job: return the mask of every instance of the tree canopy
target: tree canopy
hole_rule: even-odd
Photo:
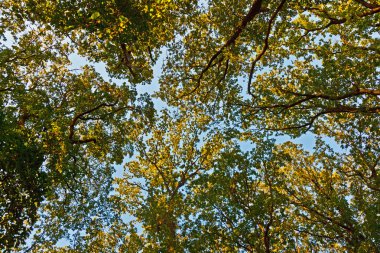
[[[375,0],[326,1],[308,0],[204,0],[103,0],[1,0],[0,9],[0,248],[4,252],[379,252],[380,244],[380,2]],[[307,149],[294,138],[307,135],[314,139],[313,148]],[[142,93],[150,90],[152,82],[159,86],[156,92]],[[83,64],[73,61],[73,55],[85,59]],[[99,70],[98,63],[104,64],[107,74]]]

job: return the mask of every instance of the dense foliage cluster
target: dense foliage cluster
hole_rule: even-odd
[[[0,9],[0,251],[15,252],[380,252],[380,2],[375,0],[324,1],[304,0],[193,0],[1,0]],[[293,138],[306,135],[314,139],[313,149],[306,149]],[[160,88],[148,94],[140,92],[142,84],[148,92],[153,79]],[[99,62],[105,65],[109,81],[97,68]],[[79,56],[85,58],[85,65],[72,62]],[[281,142],[279,136],[290,141]]]

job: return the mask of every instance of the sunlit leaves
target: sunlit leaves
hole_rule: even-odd
[[[1,145],[2,163],[17,161],[27,173],[16,166],[2,166],[2,178],[15,173],[13,181],[0,180],[7,194],[2,200],[2,211],[21,203],[26,213],[7,212],[3,219],[12,220],[22,236],[7,241],[10,247],[22,243],[35,222],[31,250],[37,252],[297,252],[306,251],[375,252],[379,245],[379,135],[379,5],[371,1],[247,1],[103,0],[65,1],[5,0],[1,2],[0,33],[5,42],[0,49],[0,99],[3,117]],[[311,132],[316,139],[315,148],[309,151],[291,142],[279,144],[269,138],[275,134],[295,137]],[[160,90],[152,96],[138,93],[137,84],[148,84],[162,59],[162,71],[156,71]],[[18,199],[29,180],[37,192],[10,205],[8,199]],[[99,62],[103,64],[111,78],[125,79],[126,83],[108,81],[96,70]],[[84,57],[86,65],[73,69],[72,54]],[[113,165],[124,163],[124,174],[115,179]],[[156,113],[153,100],[166,108]],[[20,186],[17,192],[9,186],[14,182]],[[31,162],[27,153],[37,153]],[[58,246],[64,237],[68,246]]]

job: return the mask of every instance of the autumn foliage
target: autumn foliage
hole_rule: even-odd
[[[380,252],[380,34],[380,2],[375,0],[328,1],[306,0],[211,0],[201,1],[179,0],[1,0],[0,8],[0,251],[5,252],[354,252]],[[311,141],[300,144],[298,137],[306,138]]]

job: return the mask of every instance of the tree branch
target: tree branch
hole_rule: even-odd
[[[211,68],[213,63],[217,58],[225,49],[226,48],[235,43],[236,40],[241,34],[244,30],[248,24],[250,22],[254,19],[257,14],[261,13],[261,7],[263,0],[255,0],[252,5],[248,13],[242,20],[240,24],[235,30],[233,34],[221,48],[212,56],[208,62],[208,63],[205,68],[203,68],[197,79],[197,83],[194,89],[188,93],[182,95],[180,98],[191,95],[193,93],[199,88],[201,80],[202,79],[204,74]]]
[[[153,56],[152,51],[150,47],[151,46],[148,46],[148,50],[150,59],[153,64],[156,64],[156,61]]]
[[[380,7],[379,5],[375,4],[369,3],[363,0],[356,0],[354,1],[366,7],[367,8],[372,9],[376,9],[374,8]]]
[[[332,101],[344,100],[345,99],[357,96],[364,95],[380,96],[380,90],[376,90],[361,88],[359,88],[352,92],[351,92],[338,96],[334,96],[322,94],[309,94],[294,92],[292,91],[282,90],[283,92],[291,94],[297,96],[304,97],[304,98],[292,103],[288,104],[279,104],[264,106],[255,107],[255,108],[260,109],[283,108],[283,110],[288,109],[301,104],[307,101],[320,98]]]
[[[256,64],[262,57],[265,53],[269,47],[269,38],[271,31],[273,23],[280,10],[281,10],[284,5],[286,1],[287,0],[282,0],[280,4],[270,18],[267,30],[266,35],[264,42],[264,46],[262,50],[259,55],[258,54],[253,62],[252,62],[249,75],[247,91],[249,95],[253,96],[253,95],[250,90],[251,90],[251,85],[254,69]]]
[[[313,125],[315,121],[316,120],[321,116],[326,114],[335,113],[380,113],[380,107],[368,107],[370,108],[364,107],[358,107],[338,106],[340,107],[324,108],[326,109],[320,112],[319,112],[310,118],[308,122],[304,124],[300,125],[291,126],[282,128],[264,128],[265,130],[278,131],[284,130],[299,129],[307,127],[306,131],[309,131]]]
[[[2,88],[4,89],[0,89],[0,92],[4,92],[11,91],[13,90],[10,88]]]
[[[76,115],[71,122],[70,126],[69,127],[69,141],[74,144],[79,144],[91,142],[96,142],[96,139],[94,138],[83,139],[77,140],[74,139],[74,129],[77,122],[79,120],[84,117],[84,116],[93,112],[103,107],[112,107],[116,105],[117,103],[116,101],[115,103],[107,104],[108,103],[103,103],[93,108],[81,113]]]
[[[359,17],[363,17],[372,15],[380,12],[380,7],[376,7],[378,8],[375,8],[367,12],[366,12],[359,14]]]
[[[132,59],[131,51],[127,51],[125,42],[120,44],[122,50],[121,63],[123,63],[128,69],[132,75],[133,78],[136,78],[136,75],[133,70],[132,67],[131,61]]]

